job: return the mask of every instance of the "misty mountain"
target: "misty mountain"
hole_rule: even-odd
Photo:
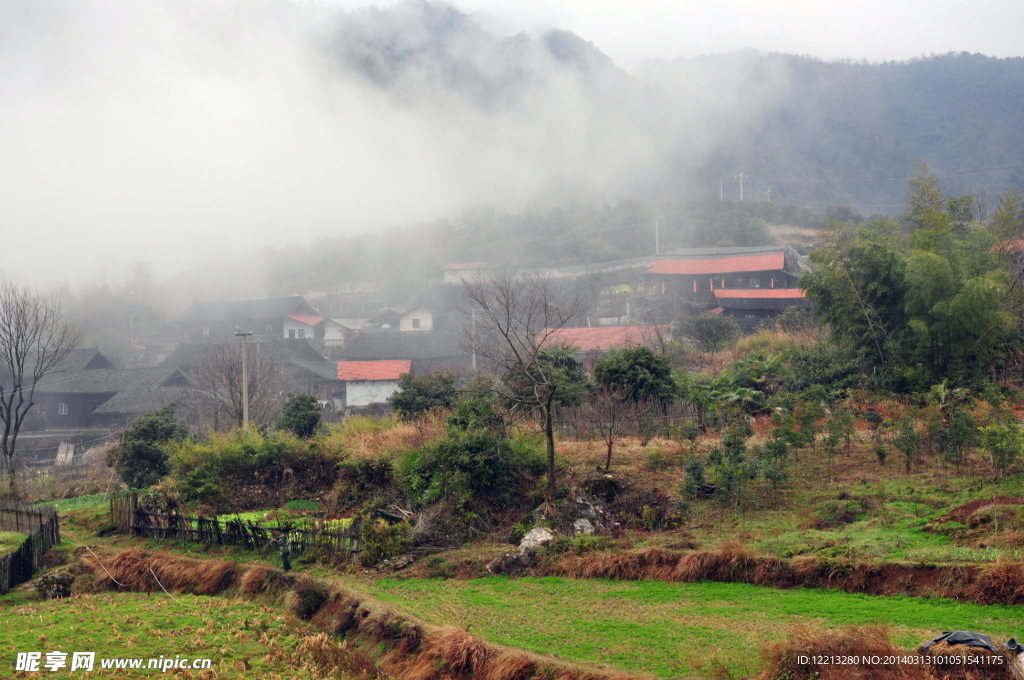
[[[1019,124],[1024,114],[1024,58],[1000,59],[965,53],[878,64],[826,61],[791,55],[745,52],[644,64],[635,75],[626,74],[595,46],[569,31],[554,31],[536,36],[499,37],[486,32],[473,18],[449,6],[416,1],[388,9],[363,10],[344,17],[332,43],[335,56],[383,90],[401,95],[409,105],[422,104],[422,97],[453,99],[490,111],[515,108],[537,96],[556,97],[567,89],[606,121],[597,127],[625,139],[640,134],[656,140],[663,154],[646,190],[666,195],[739,197],[738,173],[744,173],[744,198],[785,202],[823,210],[830,205],[850,205],[867,212],[897,211],[914,163],[927,162],[952,192],[994,194],[1024,183],[1024,130]],[[609,143],[598,132],[594,145]]]

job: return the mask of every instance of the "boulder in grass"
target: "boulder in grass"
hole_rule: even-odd
[[[519,546],[520,550],[530,550],[544,547],[555,539],[555,534],[552,530],[542,527],[535,527],[525,534],[520,542]]]
[[[74,575],[67,571],[54,571],[46,573],[39,578],[36,583],[36,589],[40,596],[45,599],[58,599],[70,596],[73,583],[75,579]]]

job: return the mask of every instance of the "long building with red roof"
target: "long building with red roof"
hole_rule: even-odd
[[[673,318],[685,313],[695,313],[712,308],[747,321],[773,318],[790,306],[804,304],[804,297],[797,284],[801,269],[796,252],[785,246],[769,247],[694,249],[658,256],[644,273],[646,309],[659,311],[654,317]]]

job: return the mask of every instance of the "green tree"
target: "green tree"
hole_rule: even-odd
[[[315,434],[320,425],[322,416],[322,409],[314,396],[306,394],[297,394],[289,396],[284,405],[278,425],[279,428],[290,432],[301,438],[307,438]]]
[[[981,445],[989,454],[991,463],[999,477],[1004,477],[1011,466],[1019,459],[1024,448],[1024,436],[1019,425],[1013,422],[995,424],[980,428]]]
[[[655,353],[647,347],[636,347],[612,352],[598,361],[594,368],[595,381],[603,387],[618,391],[627,398],[634,401],[655,400],[663,404],[671,402],[675,398],[676,387],[667,357]]]
[[[169,473],[167,443],[184,440],[188,434],[188,427],[174,416],[175,409],[174,405],[167,405],[157,411],[136,418],[122,435],[121,441],[107,453],[107,464],[117,471],[126,484],[133,488],[143,488],[154,484]]]
[[[896,433],[893,439],[893,444],[903,453],[905,472],[909,473],[911,470],[911,466],[914,453],[920,448],[921,442],[921,436],[916,430],[913,413],[908,412],[899,422],[897,426]]]
[[[739,335],[739,327],[733,319],[725,315],[708,312],[702,314],[685,317],[681,323],[681,328],[684,335],[692,339],[703,354],[709,354],[713,359],[716,353]]]
[[[685,475],[680,489],[683,496],[695,499],[700,496],[703,491],[706,484],[705,470],[704,465],[699,459],[692,457],[687,461],[685,468]]]
[[[407,420],[418,418],[433,410],[446,410],[452,408],[458,395],[457,379],[451,374],[438,372],[430,375],[416,376],[409,374],[401,375],[398,382],[399,391],[395,392],[388,400],[400,417]]]

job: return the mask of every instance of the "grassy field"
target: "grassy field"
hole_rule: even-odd
[[[24,533],[0,531],[0,555],[4,555],[17,549],[22,545],[27,537]]]
[[[848,624],[886,623],[891,626],[897,642],[909,648],[944,631],[965,628],[986,632],[1001,640],[1024,633],[1024,607],[989,606],[904,597],[882,597],[817,590],[778,590],[742,584],[709,583],[677,584],[654,582],[569,581],[557,578],[490,578],[465,581],[437,580],[383,580],[359,585],[373,594],[431,622],[453,624],[469,630],[490,641],[576,661],[606,663],[628,671],[650,672],[665,678],[702,678],[721,662],[737,677],[746,677],[758,670],[757,650],[768,641],[782,639],[791,626],[802,623],[824,628]]]
[[[99,670],[99,659],[109,657],[155,658],[162,655],[166,657],[211,658],[218,679],[271,678],[313,677],[301,669],[308,661],[298,649],[305,637],[315,634],[315,630],[276,610],[246,600],[178,595],[172,600],[166,596],[131,593],[88,595],[60,600],[26,602],[14,593],[0,598],[0,617],[30,625],[6,626],[0,633],[0,647],[6,650],[2,664],[12,664],[0,674],[12,676],[15,651],[63,652],[96,651],[96,669],[90,675],[105,677],[115,674],[112,670]],[[46,677],[80,677],[83,671],[71,672],[66,668],[59,672],[42,671]],[[151,677],[158,670],[115,671],[120,676]]]

